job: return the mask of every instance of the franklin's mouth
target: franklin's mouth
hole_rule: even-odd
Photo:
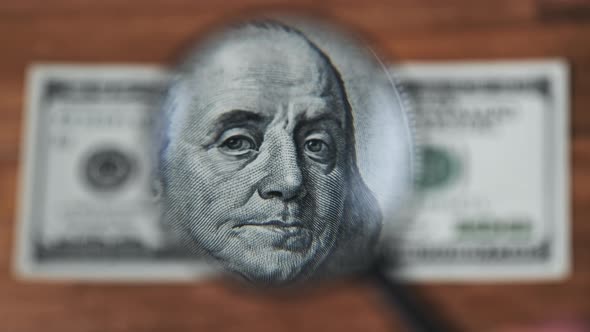
[[[286,220],[278,219],[272,219],[261,221],[251,220],[239,223],[231,228],[241,237],[250,241],[255,241],[259,247],[269,245],[276,249],[282,250],[286,250],[294,252],[305,252],[311,245],[313,236],[310,229],[304,227],[303,223],[297,219],[287,218]]]
[[[288,220],[286,221],[278,219],[270,219],[272,220],[260,221],[247,221],[236,225],[231,228],[238,229],[243,227],[252,226],[283,229],[292,229],[303,228],[303,223],[298,220]]]

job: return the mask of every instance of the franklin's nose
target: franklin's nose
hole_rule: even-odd
[[[292,139],[286,135],[280,135],[284,137],[274,137],[269,140],[270,157],[265,165],[269,174],[260,184],[259,190],[259,194],[262,198],[267,199],[276,198],[285,201],[293,199],[301,195],[303,191],[303,176],[298,161],[298,154],[294,143]]]

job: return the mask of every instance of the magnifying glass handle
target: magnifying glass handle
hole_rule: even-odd
[[[408,286],[399,283],[386,276],[380,268],[376,268],[371,271],[370,276],[381,290],[384,297],[391,309],[399,313],[410,331],[419,332],[453,332],[457,330],[444,323],[433,313],[433,309],[428,307],[425,303],[422,303],[416,294],[410,290]]]

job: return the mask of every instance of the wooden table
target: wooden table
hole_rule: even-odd
[[[379,292],[367,282],[340,281],[298,294],[262,294],[234,288],[223,282],[212,280],[192,285],[156,284],[102,284],[30,282],[15,281],[11,271],[17,181],[23,108],[24,76],[27,66],[33,62],[172,63],[180,50],[213,25],[252,9],[288,9],[328,16],[362,33],[386,60],[449,60],[522,59],[546,57],[564,57],[570,62],[572,70],[572,143],[573,275],[563,282],[492,284],[418,284],[413,286],[438,312],[463,331],[494,331],[513,325],[572,319],[590,319],[590,221],[590,135],[590,29],[590,6],[588,0],[502,0],[486,1],[464,0],[397,0],[393,1],[307,0],[292,4],[279,0],[242,1],[150,0],[139,1],[29,0],[5,0],[0,3],[0,220],[0,332],[43,331],[78,332],[141,331],[387,331],[400,326],[400,320],[381,304]]]

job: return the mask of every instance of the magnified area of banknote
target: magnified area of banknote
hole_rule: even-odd
[[[320,34],[327,30],[324,25],[298,24],[301,28],[275,20],[248,21],[225,29],[198,47],[181,66],[165,104],[162,149],[159,155],[164,217],[180,234],[188,248],[211,259],[220,266],[250,281],[266,284],[279,284],[365,271],[377,254],[384,213],[393,214],[401,199],[391,194],[403,195],[410,191],[413,146],[410,124],[405,115],[405,109],[386,73],[371,53],[359,46],[349,55],[346,47],[330,51],[325,49]],[[392,163],[382,170],[363,162],[365,174],[377,174],[382,182],[388,183],[389,209],[380,208],[374,189],[365,180],[356,161],[361,158],[381,159],[379,155],[370,155],[371,144],[388,142]],[[327,44],[350,47],[351,41],[332,31]],[[352,73],[333,57],[338,56],[363,65],[354,67],[361,72]],[[353,80],[362,82],[368,93],[361,96],[358,90],[345,84]],[[353,123],[355,116],[367,118],[366,123]],[[390,131],[378,133],[384,123]],[[379,108],[371,107],[380,96]],[[378,138],[365,139],[370,132]]]
[[[413,217],[398,223],[388,221],[389,213],[383,211],[390,199],[385,195],[393,185],[366,170],[376,167],[386,168],[396,146],[387,141],[371,144],[372,132],[361,129],[370,127],[387,133],[392,119],[371,124],[359,109],[359,99],[350,98],[355,134],[356,164],[363,181],[372,192],[382,212],[381,240],[401,264],[391,274],[411,280],[469,281],[556,278],[567,274],[569,263],[568,135],[567,70],[563,62],[551,61],[409,64],[397,67],[394,73],[407,88],[406,95],[413,101],[424,167],[418,181],[420,202],[412,209]],[[52,278],[101,281],[144,280],[189,281],[210,276],[215,270],[187,248],[161,217],[160,188],[152,181],[154,146],[146,143],[153,140],[155,118],[160,112],[160,99],[170,82],[171,72],[157,66],[44,64],[31,67],[27,84],[27,102],[18,229],[14,262],[18,276],[29,278]],[[332,59],[341,73],[346,88],[361,96],[372,93],[350,79],[352,69],[336,57]],[[328,43],[321,43],[329,54],[335,54]],[[384,156],[382,162],[368,156]]]

